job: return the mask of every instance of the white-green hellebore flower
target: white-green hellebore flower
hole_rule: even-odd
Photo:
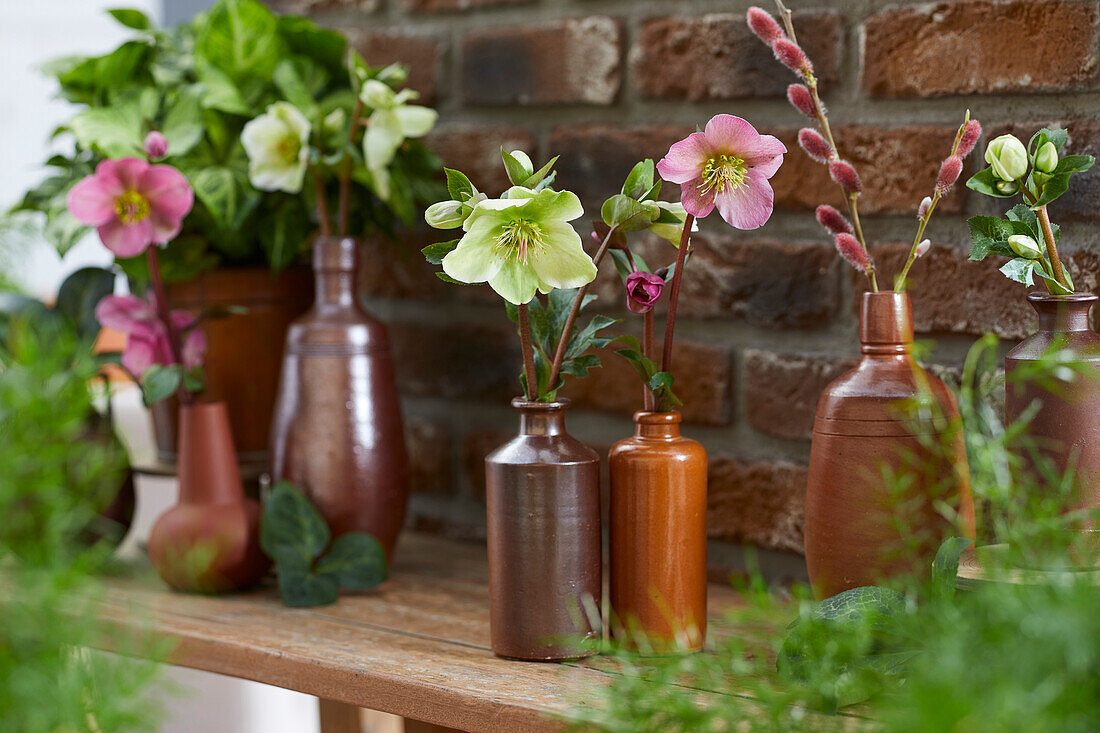
[[[534,297],[536,290],[547,293],[556,288],[576,288],[591,282],[597,275],[596,267],[583,248],[580,237],[569,222],[583,215],[583,207],[573,192],[546,189],[538,192],[517,186],[510,189],[502,199],[491,199],[480,202],[463,224],[464,234],[456,248],[446,255],[442,262],[444,273],[464,283],[486,282],[503,298],[516,305],[526,304]]]
[[[429,206],[425,212],[425,221],[435,229],[453,229],[461,227],[477,205],[488,198],[486,194],[479,192],[475,189],[473,195],[465,201],[449,200],[438,202]]]
[[[368,119],[368,124],[364,139],[364,158],[368,169],[374,176],[376,192],[385,201],[389,196],[389,182],[388,167],[404,140],[423,136],[433,128],[439,114],[429,107],[405,104],[419,96],[417,92],[407,89],[395,93],[388,85],[375,79],[368,79],[364,83],[359,96],[366,106],[373,110]]]
[[[1053,142],[1048,141],[1036,151],[1035,162],[1035,168],[1040,172],[1049,174],[1053,172],[1057,166],[1058,162],[1058,154],[1057,149]]]
[[[289,193],[297,193],[301,191],[309,157],[308,141],[311,129],[310,123],[294,105],[281,100],[268,106],[266,112],[245,124],[241,134],[241,141],[249,160],[249,179],[255,188],[265,191],[283,191]]]
[[[1020,179],[1028,172],[1028,155],[1026,147],[1019,139],[1009,133],[998,137],[989,143],[985,153],[985,161],[991,165],[995,176],[1003,181],[1014,181]]]
[[[670,242],[677,247],[680,243],[683,231],[684,222],[686,218],[686,211],[681,202],[675,202],[654,201],[650,203],[657,207],[658,213],[669,212],[676,216],[679,220],[679,224],[665,223],[654,223],[648,227],[648,231]],[[699,229],[697,220],[693,220],[691,231],[696,233]]]
[[[1037,259],[1043,256],[1043,247],[1032,238],[1025,235],[1013,235],[1008,237],[1008,242],[1009,246],[1018,256],[1028,259]]]

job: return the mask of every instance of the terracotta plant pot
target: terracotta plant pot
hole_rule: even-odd
[[[233,437],[242,463],[266,465],[268,444],[284,343],[290,322],[308,310],[313,297],[312,276],[306,267],[287,269],[273,278],[268,268],[227,268],[207,272],[194,281],[172,284],[167,288],[171,308],[187,310],[197,315],[209,308],[245,307],[248,311],[205,320],[202,326],[209,344],[204,364],[206,381],[205,400],[225,402],[233,431]],[[176,427],[178,423],[178,400],[172,398],[155,404],[152,409],[159,459],[169,463],[176,461]]]
[[[516,399],[511,403],[520,413],[519,435],[486,457],[487,526],[490,593],[490,618],[492,649],[499,657],[533,661],[554,661],[587,656],[593,652],[582,641],[597,638],[600,632],[590,624],[587,610],[600,608],[602,572],[599,472],[599,455],[566,433],[564,418],[568,402],[539,403]]]
[[[1008,378],[1006,389],[1006,425],[1016,422],[1032,402],[1039,401],[1041,406],[1028,424],[1027,437],[1049,458],[1061,474],[1072,464],[1075,469],[1078,495],[1068,509],[1100,505],[1100,336],[1089,327],[1089,312],[1098,299],[1093,293],[1058,296],[1035,292],[1028,295],[1028,300],[1038,314],[1039,330],[1016,346],[1005,356],[1005,367]],[[1054,393],[1033,382],[1023,381],[1013,382],[1012,377],[1052,348],[1068,350],[1074,358],[1098,370],[1094,377],[1084,373],[1069,383],[1047,376],[1058,385]]]
[[[820,399],[815,420],[808,481],[804,535],[807,566],[816,595],[820,598],[903,574],[927,575],[936,550],[943,538],[959,532],[974,539],[974,515],[965,450],[956,401],[942,381],[922,369],[912,357],[913,325],[910,301],[906,293],[864,293],[860,315],[861,362],[827,387]],[[904,405],[919,394],[928,394],[942,419],[918,423],[907,418]],[[933,505],[941,500],[957,512],[959,527],[954,527]],[[884,477],[906,475],[913,482],[904,488],[899,480]]]
[[[706,630],[706,544],[707,456],[702,444],[680,435],[681,413],[638,412],[634,415],[635,435],[615,444],[610,451],[610,579],[612,632],[620,642],[657,653],[696,651],[704,646]]]
[[[360,243],[351,238],[319,237],[314,241],[313,258],[317,299],[312,309],[292,324],[287,336],[271,438],[272,477],[276,481],[286,479],[298,485],[323,515],[335,537],[350,531],[362,531],[378,539],[391,559],[405,516],[408,493],[408,468],[400,408],[386,327],[361,307],[356,289]]]
[[[180,409],[179,433],[179,503],[161,515],[153,526],[148,541],[149,556],[160,577],[174,590],[210,593],[244,589],[257,583],[267,571],[270,562],[259,547],[260,505],[244,495],[225,403],[197,403]]]

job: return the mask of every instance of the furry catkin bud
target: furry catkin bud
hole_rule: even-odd
[[[978,120],[970,120],[966,124],[958,146],[957,155],[963,159],[967,156],[974,150],[982,131],[981,125]]]
[[[754,6],[747,10],[747,19],[748,25],[754,34],[770,46],[777,41],[786,37],[784,31],[772,15],[761,8]]]
[[[812,96],[808,88],[801,84],[790,84],[787,89],[787,96],[790,103],[800,112],[806,116],[812,118],[816,118],[816,112]]]
[[[773,43],[772,48],[776,58],[791,70],[804,77],[813,73],[813,67],[805,52],[795,43],[785,38],[781,38]]]
[[[918,258],[922,256],[928,252],[931,246],[931,243],[929,239],[923,239],[917,246],[915,250],[916,257]]]
[[[814,129],[808,128],[802,128],[798,134],[798,140],[800,145],[810,157],[819,162],[825,164],[834,156],[834,151],[822,135]]]
[[[832,234],[852,234],[854,230],[849,220],[834,207],[826,205],[817,206],[816,213],[816,218],[819,223]]]
[[[959,178],[963,167],[963,160],[958,156],[952,156],[943,161],[938,176],[935,191],[941,196],[945,195]]]
[[[838,160],[829,163],[829,171],[831,178],[843,188],[847,192],[851,194],[859,194],[862,190],[862,184],[859,175],[853,166],[846,161]]]
[[[862,272],[867,272],[870,265],[870,258],[859,242],[852,234],[842,233],[835,236],[835,245],[838,253],[856,269]]]
[[[918,208],[918,220],[922,220],[926,218],[931,208],[932,201],[931,197],[926,196],[921,201]]]

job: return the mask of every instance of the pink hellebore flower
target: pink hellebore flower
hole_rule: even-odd
[[[629,310],[634,313],[643,314],[651,310],[659,299],[663,291],[665,284],[664,278],[652,273],[636,271],[626,277],[625,284],[628,297],[627,305]]]
[[[193,207],[194,193],[186,178],[172,166],[151,164],[142,159],[130,157],[114,160],[105,160],[98,165],[94,174],[78,182],[68,194],[68,207],[73,216],[84,224],[97,227],[99,236],[106,247],[119,257],[139,256],[150,244],[167,242],[179,233],[183,219]]]
[[[175,363],[168,333],[158,316],[155,304],[133,296],[122,296],[108,295],[100,301],[95,310],[96,317],[103,326],[117,330],[127,335],[127,342],[122,358],[122,365],[133,374],[140,377],[152,365],[169,365]],[[206,348],[206,337],[200,328],[193,328],[180,337],[182,356],[185,369],[191,369],[201,365]],[[169,314],[173,329],[180,334],[195,322],[195,317],[188,312],[176,310]]]
[[[756,229],[768,220],[773,210],[773,191],[768,181],[781,166],[786,148],[776,137],[768,135],[760,135],[750,123],[736,116],[721,114],[711,118],[703,132],[696,132],[671,147],[668,153],[656,166],[660,174],[665,180],[682,185],[681,201],[687,212],[698,218],[706,217],[717,207],[723,219],[733,227],[744,230]]]

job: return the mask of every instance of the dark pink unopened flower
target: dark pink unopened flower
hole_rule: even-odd
[[[812,118],[816,118],[816,112],[812,96],[809,90],[805,85],[799,84],[790,84],[787,89],[787,96],[790,103],[800,112],[806,116]]]
[[[769,46],[781,39],[785,39],[785,33],[773,16],[759,7],[753,6],[748,9],[747,20],[750,30]]]
[[[122,365],[134,375],[140,376],[152,365],[169,365],[175,363],[167,330],[158,316],[155,304],[133,296],[122,296],[110,295],[101,299],[95,310],[96,317],[103,326],[114,329],[127,335],[127,340],[121,361]],[[192,327],[180,340],[184,368],[191,369],[201,365],[206,348],[206,339],[201,329]],[[170,313],[173,330],[181,334],[195,322],[195,315],[177,310]]]
[[[116,160],[104,160],[98,165],[94,174],[80,181],[70,190],[67,200],[69,211],[83,224],[96,227],[103,244],[119,257],[130,257],[142,254],[150,244],[167,242],[179,233],[183,219],[193,207],[194,193],[186,178],[172,166],[151,164],[142,159],[130,157]]]
[[[847,192],[851,194],[856,194],[862,192],[862,184],[859,175],[853,166],[846,161],[838,160],[829,163],[829,171],[831,178],[843,188]]]
[[[167,154],[168,146],[168,142],[165,136],[161,133],[157,131],[152,131],[145,137],[144,144],[145,152],[149,159],[154,160],[158,160],[162,158]]]
[[[630,311],[634,313],[644,314],[652,310],[662,293],[665,285],[665,280],[657,274],[645,272],[635,271],[626,277],[625,284],[628,297],[627,304]]]
[[[799,45],[783,37],[773,43],[772,48],[776,58],[787,67],[801,76],[806,77],[813,73],[813,67],[808,57]]]
[[[816,210],[816,218],[819,223],[832,234],[852,234],[854,230],[850,222],[843,214],[833,207],[828,205],[819,205]]]
[[[966,124],[958,146],[957,155],[963,159],[970,154],[976,145],[981,134],[982,129],[979,120],[970,120]]]
[[[844,233],[836,235],[834,242],[838,253],[856,269],[862,272],[866,272],[870,265],[870,258],[859,242],[853,235]]]
[[[943,161],[937,179],[935,190],[940,196],[945,195],[959,178],[963,167],[963,160],[958,156],[952,156]]]
[[[798,134],[798,141],[803,150],[815,160],[826,165],[834,155],[833,149],[822,135],[818,131],[811,128],[802,128]]]
[[[786,148],[775,136],[759,134],[751,124],[742,118],[721,113],[711,119],[703,132],[697,132],[674,144],[657,166],[662,179],[681,185],[681,202],[687,212],[700,219],[708,215],[717,207],[723,219],[733,227],[744,230],[754,229],[764,224],[771,216],[774,196],[769,180],[781,166]]]

